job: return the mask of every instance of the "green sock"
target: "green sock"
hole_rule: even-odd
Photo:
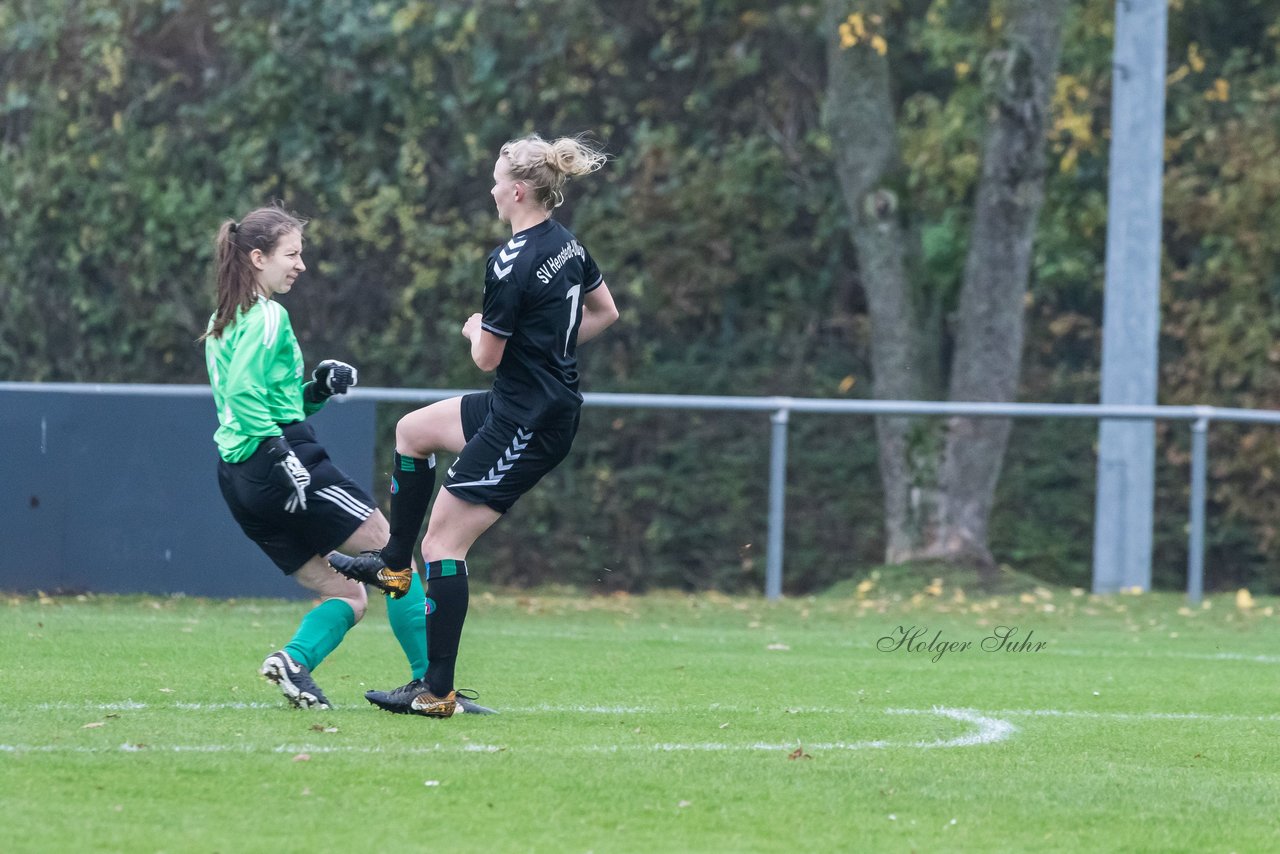
[[[424,677],[428,666],[425,603],[425,592],[419,575],[415,572],[408,592],[399,599],[385,598],[388,621],[394,634],[409,662],[414,680]]]
[[[338,646],[347,632],[356,623],[353,608],[345,600],[333,598],[323,601],[304,617],[293,638],[284,649],[296,661],[313,671]]]

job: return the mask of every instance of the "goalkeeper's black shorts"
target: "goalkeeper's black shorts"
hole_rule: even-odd
[[[500,513],[505,513],[515,502],[568,455],[579,425],[577,416],[558,424],[532,427],[521,425],[495,412],[491,391],[464,395],[461,400],[461,422],[466,443],[454,464],[449,467],[443,486],[453,495],[469,503],[486,505]]]
[[[273,463],[263,444],[245,461],[233,464],[220,460],[218,468],[219,485],[226,503],[242,529],[285,574],[293,574],[315,555],[324,556],[345,542],[374,511],[376,505],[366,492],[337,467],[317,440],[313,428],[304,421],[281,425],[284,435],[302,464],[311,475],[311,484],[305,489],[307,508],[290,513],[286,508],[293,493],[271,482],[268,476]]]

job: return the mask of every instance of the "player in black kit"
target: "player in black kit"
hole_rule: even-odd
[[[457,453],[433,506],[422,546],[427,596],[428,669],[425,677],[388,692],[367,691],[367,700],[388,711],[444,718],[451,716],[459,703],[453,684],[459,641],[468,606],[467,552],[478,537],[568,454],[577,429],[582,398],[578,390],[577,345],[598,335],[619,317],[614,301],[592,257],[569,230],[551,217],[562,201],[566,178],[596,171],[607,157],[577,137],[544,140],[534,135],[505,143],[494,166],[492,194],[500,220],[511,225],[512,237],[487,258],[483,311],[472,315],[461,328],[475,363],[483,372],[497,371],[490,391],[446,399],[410,413],[397,422],[388,544],[379,551],[366,551],[354,558],[332,555],[334,569],[357,580],[370,581],[386,568],[401,569],[412,566],[412,551],[435,486],[435,452]]]

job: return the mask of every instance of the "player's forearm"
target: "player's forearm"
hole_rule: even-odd
[[[583,306],[583,315],[579,328],[577,339],[578,343],[590,340],[598,335],[618,319],[619,313],[606,285],[602,283],[599,287],[588,294]]]
[[[584,312],[578,335],[578,344],[587,341],[597,336],[619,318],[616,309],[609,313]]]
[[[470,343],[470,353],[474,363],[483,371],[487,373],[496,370],[505,351],[506,339],[488,332],[481,327],[481,318],[480,314],[475,314],[464,324],[463,333]]]
[[[495,371],[501,359],[501,355],[493,353],[493,348],[487,345],[482,331],[472,339],[470,348],[473,361],[479,369],[487,373]]]

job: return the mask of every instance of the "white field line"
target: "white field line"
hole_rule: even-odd
[[[1078,657],[1099,658],[1152,659],[1161,658],[1208,661],[1227,661],[1273,665],[1280,664],[1280,656],[1263,654],[1253,655],[1227,652],[1215,653],[1203,653],[1156,651],[1152,650],[1128,652],[1068,649],[1049,646],[1042,650],[1044,654]]]
[[[70,753],[103,754],[125,752],[256,754],[332,754],[407,755],[455,753],[541,752],[546,750],[595,754],[713,752],[828,751],[854,751],[904,748],[909,749],[957,748],[994,744],[1009,740],[1019,729],[1005,718],[1076,718],[1145,723],[1167,721],[1242,722],[1280,723],[1280,715],[1245,715],[1187,712],[1153,712],[1141,713],[1043,709],[980,710],[943,707],[928,709],[885,708],[886,715],[938,716],[969,725],[971,730],[953,738],[929,740],[872,740],[848,742],[727,743],[720,742],[590,745],[550,748],[525,748],[481,743],[417,745],[396,745],[391,747],[296,744],[266,745],[236,744],[141,745],[126,743],[113,747],[0,744],[0,754],[45,753]],[[220,704],[175,703],[156,706],[131,702],[100,705],[62,703],[41,705],[47,709],[134,710],[152,708],[156,709],[209,710],[255,708],[279,708],[278,704],[246,703]],[[591,714],[670,713],[670,709],[593,706],[543,707],[524,711],[528,713]],[[715,707],[717,711],[755,712],[759,709]],[[851,714],[854,710],[826,709],[822,712]]]
[[[1099,712],[1080,710],[1022,709],[1024,710],[1003,710],[987,712],[992,715],[1014,717],[1047,717],[1149,722],[1172,721],[1237,722],[1280,723],[1280,714],[1256,715],[1244,715],[1217,713],[1173,712],[1143,712],[1137,713],[1115,712]]]
[[[76,711],[80,710],[109,712],[151,710],[209,711],[286,708],[281,701],[271,702],[243,702],[197,703],[179,702],[149,703],[131,700],[108,703],[75,703],[64,701],[34,704],[23,708],[38,711]],[[16,708],[0,705],[0,708]]]
[[[595,753],[792,751],[798,748],[804,751],[849,751],[897,748],[933,749],[977,746],[1005,741],[1018,730],[1011,723],[970,710],[936,707],[930,710],[887,709],[886,714],[932,714],[972,726],[972,730],[954,738],[923,741],[876,740],[872,741],[804,743],[800,741],[781,743],[736,743],[712,742],[621,745],[582,745],[554,748],[556,753],[571,752]],[[127,752],[221,753],[368,754],[486,753],[505,752],[506,746],[471,743],[464,745],[398,746],[388,747],[288,744],[269,747],[244,744],[230,745],[141,745],[127,743],[111,748],[68,745],[30,745],[0,744],[0,753],[104,753]]]
[[[1070,718],[1143,722],[1182,721],[1280,723],[1280,714],[1248,715],[1224,713],[1180,712],[1113,712],[1084,710],[1020,709],[984,710],[938,707],[931,709],[885,709],[885,715],[940,715],[960,720],[957,714],[996,718],[1023,717]],[[109,703],[76,703],[65,701],[42,703],[18,707],[0,703],[0,710],[15,711],[29,710],[43,712],[58,711],[111,712],[148,710],[161,711],[219,712],[229,710],[268,710],[292,712],[282,700],[251,702],[213,702],[207,703],[177,702],[149,703],[130,700]],[[573,704],[540,704],[528,706],[502,706],[500,712],[510,714],[638,715],[701,712],[735,714],[756,714],[764,711],[763,707],[710,704],[704,707],[686,705],[677,707]],[[865,708],[822,706],[795,706],[784,709],[789,714],[822,715],[865,714]],[[375,707],[353,704],[340,707],[341,712],[359,711],[377,713]]]

